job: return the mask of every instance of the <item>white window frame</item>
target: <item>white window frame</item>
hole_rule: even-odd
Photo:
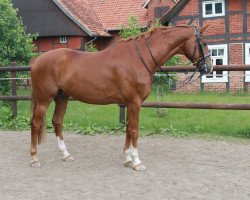
[[[216,0],[212,1],[204,1],[202,2],[203,18],[216,17],[221,16],[225,16],[225,0]],[[220,13],[216,14],[215,11],[215,4],[218,3],[222,3],[222,13]],[[206,14],[206,5],[208,4],[212,4],[212,14]]]
[[[67,37],[65,36],[61,36],[60,39],[60,43],[63,44],[67,43]]]
[[[245,64],[248,65],[250,64],[250,53],[248,49],[250,48],[250,43],[246,43],[245,46]],[[250,71],[245,71],[245,82],[250,82]]]
[[[207,78],[208,75],[203,75],[202,78],[202,83],[223,83],[228,82],[228,71],[223,71],[222,76],[223,77],[216,77],[216,71],[213,71],[213,77],[211,78]],[[212,49],[224,49],[224,56],[211,56],[212,60],[214,58],[218,58],[223,59],[223,65],[228,65],[228,45],[226,44],[222,44],[218,45],[208,45],[208,49],[212,51]],[[215,62],[213,62],[213,65],[215,65]]]

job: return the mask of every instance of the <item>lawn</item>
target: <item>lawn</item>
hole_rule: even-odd
[[[152,108],[142,108],[140,116],[140,132],[143,134],[171,134],[184,136],[189,135],[201,134],[206,135],[214,135],[240,137],[250,137],[250,111],[238,111],[216,110],[182,109],[165,109],[166,116],[162,117],[157,116],[156,109]],[[74,101],[70,101],[65,118],[66,129],[73,129],[74,131],[82,128],[96,131],[107,128],[109,130],[119,126],[119,107],[115,105],[100,106],[96,105],[90,105]],[[246,94],[234,94],[208,93],[185,94],[175,93],[165,93],[163,100],[169,102],[182,102],[227,103],[250,103],[250,95]],[[26,101],[18,101],[18,116],[22,116],[29,117],[30,110],[30,104]],[[155,88],[154,87],[147,101],[157,101]],[[48,125],[52,117],[54,106],[52,103],[47,114]],[[24,95],[30,92],[22,90],[18,93]]]

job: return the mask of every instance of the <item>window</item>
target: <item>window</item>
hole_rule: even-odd
[[[246,43],[248,44],[245,44],[245,64],[248,65],[250,64],[250,43]],[[250,82],[250,71],[245,71],[245,82]]]
[[[61,36],[60,39],[60,43],[67,43],[67,37],[65,36]]]
[[[209,45],[208,47],[211,54],[211,58],[213,66],[214,65],[227,65],[228,58],[227,45],[225,44],[221,45]],[[211,74],[205,75],[202,76],[202,83],[215,82],[228,82],[228,72],[226,71],[213,71]]]
[[[203,16],[204,18],[209,17],[224,16],[225,14],[225,4],[224,0],[215,0],[213,1],[203,1],[202,8],[203,6]]]

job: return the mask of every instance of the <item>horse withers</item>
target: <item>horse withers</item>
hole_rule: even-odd
[[[212,71],[211,59],[208,50],[203,33],[207,26],[197,28],[193,26],[161,27],[152,30],[135,38],[120,41],[99,52],[91,53],[84,52],[67,49],[59,49],[50,51],[42,54],[34,61],[31,67],[32,91],[31,143],[30,153],[32,158],[30,165],[33,167],[37,167],[41,166],[37,156],[37,145],[41,143],[44,135],[45,115],[48,107],[53,100],[55,101],[55,109],[52,121],[60,150],[63,154],[63,160],[68,161],[74,160],[68,152],[65,145],[62,132],[63,118],[67,107],[69,96],[84,103],[95,104],[124,104],[127,108],[126,138],[124,147],[125,161],[125,166],[130,166],[136,170],[141,170],[146,169],[139,158],[137,142],[138,138],[138,128],[139,114],[142,102],[149,96],[152,85],[152,77],[159,67],[174,55],[179,54],[183,54],[197,66],[197,70],[202,74],[206,74]]]

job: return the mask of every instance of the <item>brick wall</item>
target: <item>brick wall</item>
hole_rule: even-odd
[[[225,34],[226,30],[225,25],[225,20],[223,19],[212,19],[208,20],[205,20],[203,23],[203,25],[205,25],[209,24],[209,26],[206,30],[205,34],[208,35],[216,35]]]
[[[229,11],[242,11],[242,2],[238,0],[229,0]]]
[[[187,84],[183,83],[185,81],[186,83],[187,78],[191,76],[192,74],[192,72],[188,72],[190,73],[178,73],[178,78],[175,92],[179,92],[192,93],[200,91],[200,81],[198,77],[199,76],[199,72],[198,74],[197,72],[193,78],[190,83]],[[193,82],[194,81],[196,82]]]
[[[242,43],[233,43],[229,45],[229,49],[230,55],[229,59],[230,65],[239,64],[244,64],[243,60],[243,51],[244,47]],[[244,74],[244,72],[234,71],[236,72],[232,71],[229,73],[230,92],[233,92],[242,91],[244,86],[244,76],[240,76]]]
[[[230,33],[242,33],[243,31],[243,15],[241,14],[233,14],[235,15],[230,15],[229,18],[229,27]]]
[[[198,5],[198,0],[190,0],[189,2],[182,11],[181,11],[179,16],[184,16],[197,15],[199,14]]]
[[[226,90],[226,84],[224,83],[208,83],[204,84],[204,91],[215,92],[225,92]]]
[[[179,14],[173,18],[173,22],[177,25],[186,25],[190,24],[190,20],[193,21],[192,25],[197,25],[200,23],[204,25],[210,25],[205,32],[205,35],[212,37],[206,41],[210,44],[228,44],[228,65],[240,64],[244,64],[244,40],[250,40],[250,36],[246,38],[242,35],[243,31],[244,23],[243,17],[244,19],[243,10],[244,12],[243,4],[241,0],[229,0],[226,9],[229,9],[224,13],[229,14],[228,18],[224,17],[206,18],[202,18],[199,15],[199,0],[190,0],[187,4]],[[243,91],[244,86],[250,87],[250,83],[244,83],[244,72],[229,72],[229,83],[205,83],[202,85],[205,91],[214,91],[223,92],[227,89],[231,92]],[[177,91],[182,92],[195,92],[200,90],[200,83],[194,83],[190,85],[182,88],[177,85]],[[247,31],[250,32],[250,16],[247,16]],[[250,13],[250,0],[247,0],[247,12]],[[186,75],[182,73],[178,74],[180,80],[183,80]],[[229,25],[226,24],[227,20],[225,19],[229,19]],[[203,21],[199,22],[199,19]]]
[[[151,0],[149,4],[148,5],[148,19],[150,19],[150,20],[151,25],[154,21],[155,17],[155,8],[158,7],[168,7],[168,9],[171,9],[176,3],[172,0]]]
[[[250,13],[250,2],[248,0],[247,3],[247,13]]]
[[[86,43],[88,41],[83,37],[79,37],[69,36],[71,37],[67,37],[67,43],[64,44],[60,43],[60,37],[45,37],[39,38],[33,43],[36,45],[38,53],[39,52],[43,52],[59,48],[69,48],[78,50],[82,48],[82,45]]]

